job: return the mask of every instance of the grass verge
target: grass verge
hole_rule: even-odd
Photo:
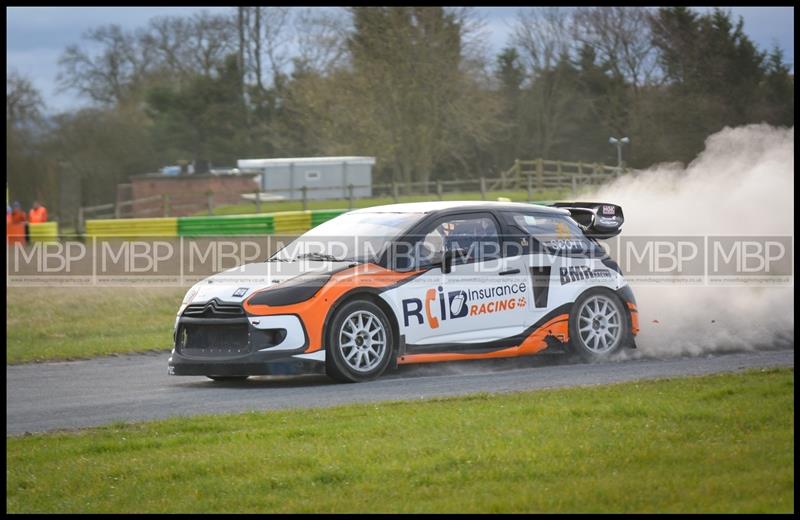
[[[156,349],[169,349],[172,343],[172,331],[175,315],[187,288],[151,288],[33,287],[29,288],[7,288],[7,363],[86,358],[114,353],[138,352]]]
[[[794,506],[793,369],[783,369],[581,388],[306,410],[199,417],[7,439],[7,511],[12,512],[791,512]]]

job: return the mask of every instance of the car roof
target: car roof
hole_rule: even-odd
[[[559,208],[527,203],[480,201],[437,201],[391,204],[354,210],[350,213],[429,213],[460,209],[473,211],[480,210],[522,210],[529,211],[533,210],[547,213],[568,215],[569,211]]]

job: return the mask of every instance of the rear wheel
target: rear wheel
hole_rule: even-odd
[[[328,335],[326,362],[326,373],[335,380],[343,382],[359,382],[374,379],[381,375],[390,363],[393,352],[393,335],[388,319],[380,307],[369,301],[352,301],[343,305],[334,315]]]
[[[569,329],[571,352],[584,360],[604,359],[621,349],[629,339],[630,333],[627,317],[620,299],[611,291],[602,289],[591,289],[583,294],[575,303],[570,314]]]
[[[217,382],[233,382],[242,381],[246,380],[249,376],[215,376],[207,375],[206,377],[213,380]]]

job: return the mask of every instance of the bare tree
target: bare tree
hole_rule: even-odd
[[[659,72],[656,49],[652,42],[649,19],[650,9],[642,7],[617,6],[615,7],[585,7],[577,8],[574,15],[574,33],[576,40],[592,47],[599,59],[610,67],[613,73],[629,82],[637,95],[640,87],[651,83],[658,78]]]
[[[552,7],[519,10],[512,32],[512,40],[522,52],[520,53],[528,68],[535,75],[542,71],[552,70],[563,55],[569,55],[574,50],[572,36],[570,31],[572,22],[570,13],[566,8]]]
[[[210,14],[204,10],[193,16],[190,21],[190,33],[185,45],[185,52],[191,63],[194,71],[206,76],[212,76],[217,69],[224,63],[225,57],[236,51],[235,32],[232,16],[220,14]]]
[[[92,44],[100,47],[100,52],[92,54],[76,45],[69,45],[58,61],[62,69],[57,78],[62,89],[74,89],[100,104],[115,104],[123,101],[129,93],[132,87],[147,71],[148,65],[139,51],[135,34],[128,32],[124,32],[119,25],[113,24],[91,29],[85,33],[84,38]]]
[[[572,23],[570,10],[554,7],[520,11],[515,22],[512,39],[529,73],[527,84],[526,101],[530,112],[528,116],[533,138],[531,154],[548,158],[554,146],[562,142],[568,130],[568,119],[575,116],[574,105],[577,95],[575,90],[569,62],[574,50],[571,28]]]
[[[313,9],[309,8],[300,11],[294,18],[293,22],[294,38],[297,48],[296,56],[294,60],[296,65],[313,71],[330,72],[336,67],[343,65],[347,59],[346,39],[351,26],[346,12],[339,9]]]
[[[293,40],[290,25],[291,18],[289,9],[278,7],[271,7],[267,8],[258,8],[264,12],[263,31],[263,49],[269,61],[273,83],[278,75],[283,74],[290,60],[289,47]]]
[[[14,127],[19,125],[37,121],[41,119],[41,115],[44,105],[41,95],[29,79],[21,75],[15,71],[11,71],[7,76],[7,126]]]
[[[214,76],[224,64],[225,57],[236,50],[234,27],[232,17],[227,15],[210,14],[204,11],[189,17],[161,17],[152,19],[146,28],[126,32],[118,25],[109,25],[91,29],[83,36],[88,45],[80,46],[76,44],[68,46],[59,61],[60,69],[58,80],[62,89],[73,89],[101,104],[112,105],[122,103],[132,95],[155,74],[177,83],[184,77],[193,75]]]

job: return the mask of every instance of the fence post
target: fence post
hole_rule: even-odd
[[[527,185],[527,199],[528,203],[531,203],[532,199],[532,182],[530,172],[526,175]]]
[[[351,210],[353,209],[354,195],[354,188],[353,184],[349,184],[348,187],[348,191],[349,209]]]
[[[572,192],[573,196],[577,196],[577,188],[576,175],[574,174],[573,173],[571,181],[572,183]]]
[[[486,186],[485,177],[481,176],[480,179],[480,184],[481,200],[486,200]]]
[[[308,190],[307,186],[303,185],[301,188],[302,200],[302,208],[304,211],[307,210],[307,190]]]
[[[393,199],[396,204],[398,201],[398,187],[395,181],[393,180],[392,179],[391,186]]]
[[[169,194],[163,194],[162,196],[163,210],[163,217],[168,217],[169,215]]]
[[[443,189],[442,185],[441,180],[437,180],[436,183],[436,187],[438,199],[441,200],[443,199]]]
[[[84,208],[79,206],[78,211],[78,225],[77,232],[83,234],[85,230],[84,227],[84,220],[85,222],[84,213]]]
[[[583,174],[582,163],[580,160],[578,163],[578,174],[582,176]]]
[[[120,206],[118,202],[115,202],[114,205],[114,211],[115,219],[119,219],[120,217]]]
[[[537,169],[538,185],[540,190],[544,191],[544,181],[543,177],[544,169],[544,163],[542,158],[537,159]]]
[[[256,213],[261,213],[261,205],[260,194],[260,190],[256,189],[255,191],[254,189],[254,199],[255,203]]]
[[[213,214],[213,206],[214,208],[213,199],[213,192],[209,191],[206,193],[207,197],[207,204],[208,216],[212,216]]]

